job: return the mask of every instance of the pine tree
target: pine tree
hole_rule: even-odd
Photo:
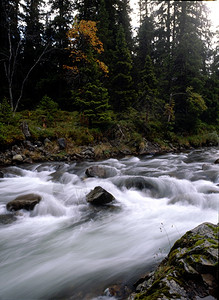
[[[145,112],[146,119],[146,123],[149,120],[149,116],[155,117],[156,113],[162,110],[162,105],[161,100],[158,99],[158,82],[155,73],[154,67],[150,56],[148,54],[145,61],[144,68],[141,72],[141,81],[139,85],[139,106],[140,110]]]
[[[146,17],[142,23],[142,25],[140,26],[137,38],[137,45],[136,52],[137,56],[136,60],[137,66],[139,70],[142,70],[144,67],[145,60],[147,55],[152,56],[153,54],[154,49],[153,49],[154,29],[153,18],[151,17]]]
[[[72,27],[68,32],[68,36],[70,44],[72,64],[71,66],[64,66],[72,72],[72,76],[77,80],[77,86],[74,82],[74,89],[72,92],[72,99],[75,104],[80,110],[84,117],[87,117],[89,121],[90,128],[94,122],[99,123],[109,121],[110,117],[109,112],[109,103],[108,105],[109,98],[107,89],[103,85],[100,80],[103,75],[108,73],[108,68],[103,62],[99,60],[99,55],[104,51],[102,43],[97,36],[97,31],[96,22],[81,20],[80,22],[76,20]]]
[[[114,64],[111,75],[111,93],[112,97],[111,97],[114,109],[117,111],[122,111],[132,105],[135,99],[135,94],[133,86],[133,80],[131,75],[132,67],[132,62],[131,55],[126,42],[124,30],[121,24],[118,29],[116,41],[116,47]]]
[[[131,11],[129,3],[129,0],[118,0],[117,3],[117,8],[116,12],[117,16],[117,20],[119,27],[120,25],[122,26],[124,31],[125,37],[126,42],[129,49],[131,52],[133,49],[133,43],[131,27],[130,20],[130,15]]]

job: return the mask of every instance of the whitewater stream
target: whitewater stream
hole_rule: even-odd
[[[30,212],[24,210],[17,213],[17,220],[10,224],[0,224],[0,300],[79,299],[116,299],[103,294],[106,288],[115,284],[130,286],[143,274],[151,270],[166,256],[174,242],[187,231],[204,222],[211,222],[217,225],[219,202],[219,165],[213,162],[219,158],[219,148],[195,150],[186,153],[159,155],[161,156],[128,157],[121,159],[110,159],[99,162],[61,163],[44,163],[8,167],[3,169],[4,178],[0,179],[0,216],[7,213],[6,204],[18,196],[31,193],[39,194],[42,198],[41,202]],[[113,195],[116,200],[110,205],[99,208],[86,203],[86,195],[96,186],[101,186]],[[86,169],[93,165],[106,166],[111,177],[101,179],[97,178],[87,178],[85,174]]]

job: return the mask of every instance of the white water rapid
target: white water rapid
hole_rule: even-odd
[[[0,224],[0,300],[76,299],[114,299],[101,295],[108,286],[118,283],[131,286],[138,277],[150,270],[161,260],[166,256],[174,242],[187,231],[204,222],[218,223],[219,191],[219,165],[213,163],[219,156],[219,148],[212,148],[177,154],[168,154],[159,156],[129,157],[120,160],[112,159],[99,162],[68,163],[49,163],[3,168],[4,178],[0,179],[0,216],[7,213],[6,204],[18,196],[30,193],[41,194],[42,200],[31,213],[24,210],[19,213],[16,221],[10,224]],[[98,184],[109,192],[117,199],[110,206],[101,208],[94,207],[86,202],[85,195]],[[109,166],[113,168],[112,177],[103,179],[95,178],[86,178],[85,171],[90,165],[98,165]]]

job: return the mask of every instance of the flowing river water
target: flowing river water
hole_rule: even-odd
[[[219,165],[213,163],[219,156],[219,148],[210,149],[196,150],[186,153],[162,155],[158,156],[128,157],[121,159],[110,159],[99,162],[61,163],[41,163],[27,166],[23,165],[10,167],[3,169],[5,176],[0,181],[0,214],[6,214],[6,204],[18,196],[23,194],[34,193],[41,195],[42,199],[31,213],[24,210],[19,213],[15,222],[5,225],[0,225],[0,300],[76,299],[114,299],[101,295],[108,286],[118,283],[131,286],[139,276],[152,269],[161,260],[166,256],[174,242],[187,231],[204,222],[218,223],[219,191]],[[97,208],[87,203],[85,196],[96,186],[101,186],[113,195],[116,200],[107,207]],[[90,165],[100,165],[108,168],[110,177],[101,179],[97,178],[86,178],[85,171]]]

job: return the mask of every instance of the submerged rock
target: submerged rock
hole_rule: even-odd
[[[103,205],[111,202],[115,199],[114,196],[101,187],[99,186],[98,186],[94,188],[90,193],[86,195],[86,198],[87,202],[96,205]]]
[[[113,177],[117,175],[117,173],[116,169],[108,166],[90,166],[85,172],[85,174],[89,177],[93,177],[104,178]]]
[[[0,215],[0,224],[10,224],[15,221],[16,221],[16,217],[12,214],[3,214],[5,215]]]
[[[133,294],[127,299],[132,300],[143,299],[147,300],[152,299],[180,299],[178,300],[197,299],[207,297],[212,297],[208,299],[218,299],[218,232],[219,226],[208,223],[203,223],[194,229],[188,232],[174,244],[168,256],[157,268],[154,272],[152,272],[137,284],[136,293]]]
[[[12,211],[16,211],[22,209],[29,210],[33,210],[36,204],[38,204],[41,200],[41,196],[40,196],[36,194],[25,194],[27,195],[22,195],[16,198],[12,201],[8,202],[6,206],[7,210]]]

